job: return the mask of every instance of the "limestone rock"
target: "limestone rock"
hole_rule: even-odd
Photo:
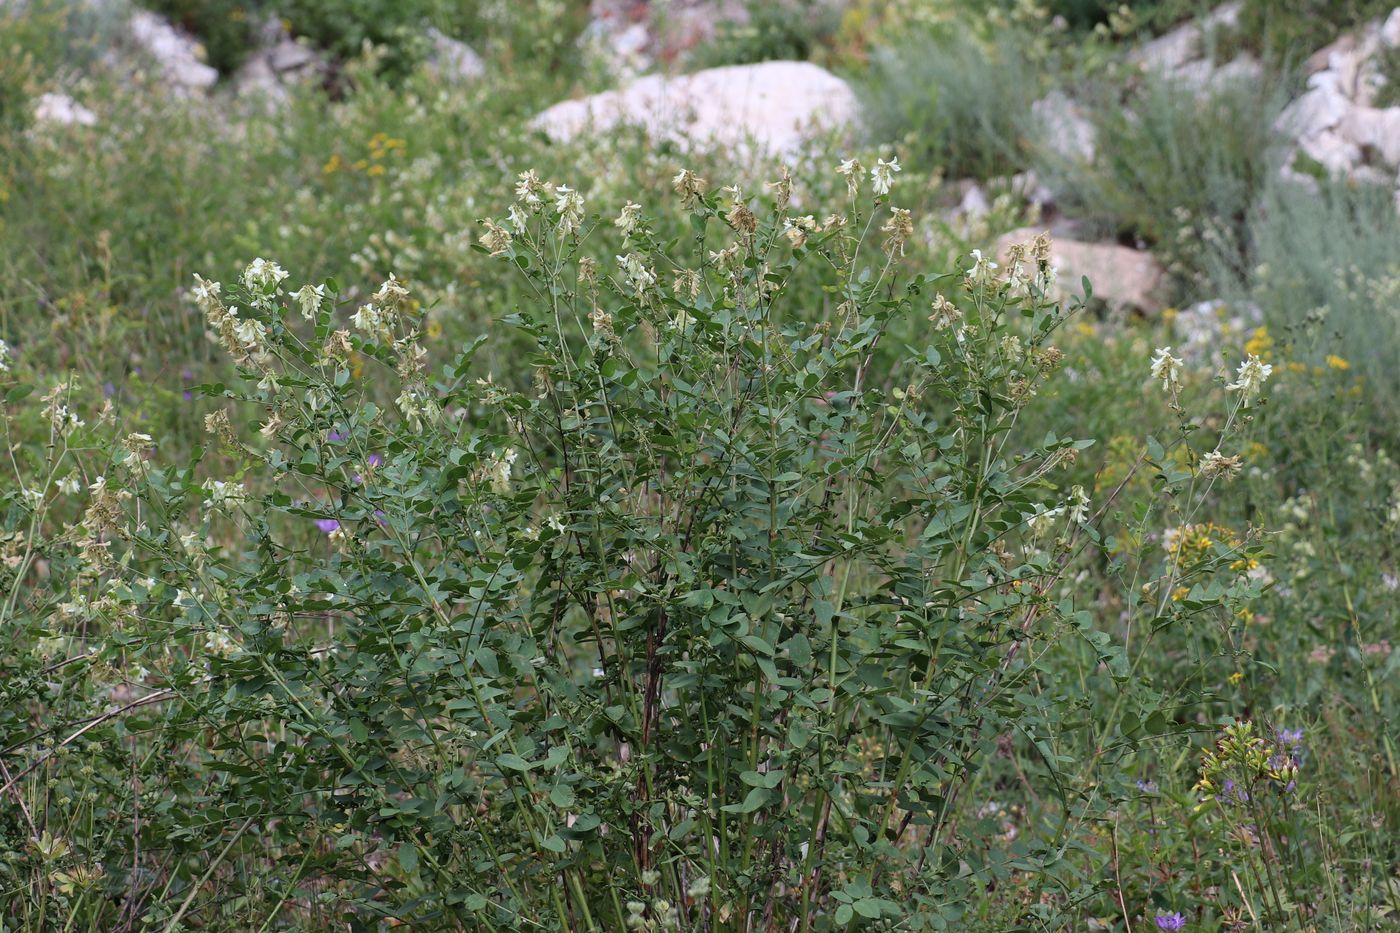
[[[623,126],[638,126],[654,141],[668,140],[683,148],[713,146],[791,155],[811,136],[852,126],[858,113],[855,94],[846,82],[817,65],[805,62],[778,61],[710,69],[673,78],[653,74],[633,81],[619,89],[556,104],[538,115],[531,124],[559,143],[590,132],[606,133]]]
[[[151,56],[160,68],[165,82],[174,88],[185,92],[202,91],[213,85],[218,79],[218,71],[201,60],[199,44],[192,38],[186,35],[163,18],[144,10],[134,10],[128,23],[128,30],[133,40]]]
[[[1165,275],[1164,269],[1151,253],[1112,243],[1096,243],[1063,238],[1051,240],[1051,262],[1058,270],[1058,288],[1062,295],[1082,296],[1081,279],[1087,277],[1091,284],[1094,296],[1116,307],[1130,307],[1149,313],[1161,310],[1162,304],[1159,294]],[[997,253],[1004,264],[1012,245],[1028,242],[1038,231],[1029,227],[1004,234],[997,242]]]
[[[425,34],[432,48],[428,63],[441,74],[446,77],[459,80],[473,80],[483,77],[486,72],[485,64],[478,54],[468,45],[447,35],[432,26]]]
[[[1238,0],[1234,0],[1217,8],[1203,18],[1186,23],[1148,42],[1130,54],[1129,59],[1147,70],[1166,76],[1191,63],[1208,57],[1208,45],[1211,33],[1217,29],[1237,26],[1243,4]]]
[[[234,75],[233,84],[239,96],[256,99],[269,104],[280,105],[289,98],[292,87],[298,83],[318,78],[325,73],[328,66],[323,56],[313,48],[282,33],[279,27],[265,37],[263,47],[251,54]]]
[[[1039,123],[1041,144],[1058,157],[1070,161],[1092,162],[1096,153],[1097,131],[1076,102],[1063,92],[1055,90],[1031,105],[1033,118]]]

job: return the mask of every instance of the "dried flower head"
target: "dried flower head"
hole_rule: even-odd
[[[688,169],[681,169],[672,180],[674,189],[682,198],[683,206],[692,207],[698,197],[705,191],[705,180]]]
[[[486,232],[480,236],[479,241],[493,257],[503,255],[511,248],[513,237],[511,233],[502,226],[488,219],[480,222],[486,228]]]

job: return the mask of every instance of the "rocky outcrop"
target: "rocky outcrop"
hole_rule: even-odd
[[[1201,18],[1182,25],[1152,40],[1130,53],[1129,60],[1151,74],[1183,85],[1201,93],[1206,93],[1228,83],[1262,76],[1262,65],[1250,55],[1242,54],[1224,63],[1216,63],[1214,34],[1218,31],[1235,28],[1238,24],[1243,4],[1237,0],[1222,5]]]
[[[325,76],[329,66],[324,56],[307,43],[298,41],[287,35],[279,21],[271,20],[262,28],[262,40],[259,48],[245,60],[233,77],[233,85],[237,95],[274,105],[285,103],[294,87],[309,80],[318,80]]]
[[[128,30],[132,40],[146,52],[160,69],[164,84],[175,91],[187,93],[204,91],[214,85],[220,75],[216,69],[204,63],[200,47],[196,41],[157,15],[139,9],[132,12],[128,25]]]
[[[653,140],[671,142],[683,148],[717,147],[791,155],[813,136],[853,126],[857,111],[856,96],[847,83],[819,66],[806,62],[780,61],[710,69],[673,78],[657,75],[642,77],[618,89],[554,105],[537,116],[531,124],[559,143],[587,133],[606,133],[624,126],[638,126]]]
[[[1386,81],[1377,64],[1381,52],[1400,48],[1400,7],[1382,22],[1374,22],[1357,34],[1345,36],[1314,55],[1309,64],[1313,69],[1305,93],[1289,105],[1281,117],[1278,126],[1295,141],[1295,151],[1334,174],[1362,182],[1379,178],[1393,179],[1400,164],[1400,107],[1376,107],[1377,96]],[[1299,169],[1294,159],[1293,171]]]
[[[440,75],[451,80],[468,81],[483,77],[486,72],[485,64],[478,54],[469,46],[458,40],[451,38],[434,27],[430,27],[425,35],[431,49],[427,64]]]
[[[1034,103],[1031,108],[1033,118],[1039,131],[1037,137],[1038,144],[1055,156],[1066,161],[1079,161],[1092,162],[1096,154],[1097,130],[1078,104],[1062,91],[1055,90]]]
[[[1115,307],[1127,307],[1150,313],[1162,309],[1160,291],[1165,279],[1165,270],[1150,252],[1111,243],[1095,243],[1063,238],[1051,238],[1051,263],[1057,270],[1057,286],[1062,296],[1082,296],[1081,280],[1086,276],[1092,285],[1094,296]],[[1033,238],[1038,231],[1029,227],[1007,233],[997,241],[997,253],[1004,264],[1012,246],[1024,243]]]

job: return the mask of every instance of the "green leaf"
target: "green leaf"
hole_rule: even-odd
[[[742,803],[728,805],[721,808],[723,812],[739,814],[746,814],[754,812],[766,804],[772,795],[771,791],[763,787],[753,787]]]

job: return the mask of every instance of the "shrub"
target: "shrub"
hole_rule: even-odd
[[[142,5],[167,19],[198,39],[205,49],[208,63],[226,75],[236,70],[258,45],[260,32],[265,19],[275,15],[273,4],[264,0],[141,0]]]
[[[720,22],[713,37],[691,53],[690,58],[695,67],[704,68],[734,64],[747,64],[775,60],[809,60],[822,47],[833,40],[841,23],[841,11],[838,5],[819,0],[779,0],[775,2],[755,2],[751,0],[745,6],[745,15],[742,20],[726,19]]]
[[[969,845],[947,831],[959,790],[994,763],[995,736],[1052,725],[1015,695],[1040,677],[1037,656],[1069,626],[1068,608],[1049,596],[1075,543],[1089,537],[1087,497],[1055,488],[1049,477],[1082,443],[1054,437],[1007,460],[999,439],[1059,360],[1049,341],[1065,315],[1027,278],[1005,284],[980,260],[969,278],[895,277],[908,222],[897,211],[884,219],[884,253],[860,243],[861,216],[816,222],[787,213],[786,181],[760,218],[737,195],[721,203],[683,173],[694,247],[669,253],[634,206],[622,211],[626,255],[605,268],[578,259],[577,245],[593,226],[573,192],[523,179],[513,235],[490,223],[482,240],[533,289],[510,322],[531,340],[534,389],[517,393],[477,376],[470,347],[441,374],[425,371],[416,306],[393,279],[339,326],[334,283],[295,291],[276,264],[256,261],[227,292],[201,281],[194,292],[242,373],[208,424],[228,466],[157,466],[143,436],[126,439],[65,546],[53,541],[50,593],[24,599],[26,631],[71,619],[48,637],[114,667],[133,705],[167,703],[160,715],[120,733],[171,751],[146,759],[143,793],[169,795],[164,808],[142,803],[141,853],[181,864],[196,850],[266,865],[261,882],[288,898],[315,875],[330,914],[510,928],[526,915],[563,926],[656,927],[707,917],[732,927],[766,916],[783,925],[883,917],[921,926],[958,915]],[[133,845],[130,805],[103,820],[120,831],[24,863],[40,873],[103,863],[108,886],[143,885],[106,846]],[[218,858],[183,898],[162,898],[147,916],[174,925],[193,903],[230,923],[257,900],[242,869],[219,874],[220,902],[199,895]],[[786,306],[785,281],[808,262],[828,270],[831,300],[815,321]],[[938,329],[876,369],[876,349],[903,318],[928,316],[931,299]],[[55,702],[36,665],[6,686],[5,709]],[[45,410],[60,461],[82,433],[58,389]],[[30,768],[53,763],[16,718],[2,739],[33,750]],[[41,499],[12,496],[11,528],[26,513],[46,521]],[[257,411],[265,444],[245,444],[234,425]],[[30,910],[61,904],[52,881],[25,896]],[[111,750],[118,773],[130,763],[122,745]]]
[[[1250,225],[1252,248],[1248,265],[1242,269],[1220,271],[1216,276],[1221,288],[1256,300],[1274,333],[1294,346],[1297,358],[1310,365],[1325,365],[1326,356],[1339,355],[1364,379],[1373,402],[1390,411],[1400,387],[1393,364],[1393,348],[1400,343],[1400,321],[1396,301],[1400,294],[1400,224],[1390,192],[1377,186],[1322,182],[1320,189],[1280,180],[1269,186]]]
[[[948,177],[974,176],[982,178],[1011,173],[1023,166],[1022,130],[1043,78],[1024,54],[1025,41],[1014,31],[1002,31],[987,45],[961,35],[943,38],[921,35],[872,53],[869,70],[858,86],[870,138],[880,142],[897,142],[913,161],[943,170]]]
[[[1042,148],[1034,150],[1036,170],[1065,200],[1065,212],[1085,221],[1100,234],[1146,242],[1168,261],[1170,271],[1187,285],[1196,282],[1216,256],[1243,256],[1247,247],[1247,230],[1251,211],[1265,183],[1279,165],[1279,142],[1274,126],[1283,104],[1280,94],[1262,95],[1253,83],[1231,81],[1210,92],[1195,93],[1177,83],[1149,78],[1124,100],[1103,84],[1085,98],[1085,106],[1097,133],[1095,161],[1072,160]]]

